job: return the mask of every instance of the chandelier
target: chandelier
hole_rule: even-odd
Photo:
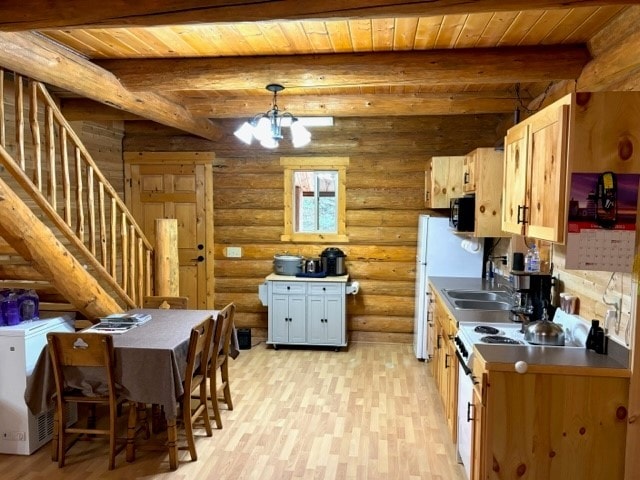
[[[282,126],[289,126],[291,133],[292,143],[295,148],[306,146],[311,141],[311,134],[296,117],[287,112],[280,112],[277,105],[277,94],[286,88],[279,84],[269,84],[265,88],[273,93],[272,108],[265,113],[259,114],[252,119],[243,123],[233,134],[246,144],[251,144],[253,139],[257,139],[264,148],[275,148],[279,146],[279,141],[283,139],[282,130]]]

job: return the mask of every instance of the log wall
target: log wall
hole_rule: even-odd
[[[495,130],[503,119],[500,115],[470,116],[362,118],[336,119],[334,127],[312,128],[313,140],[308,147],[296,150],[290,147],[287,137],[275,151],[256,146],[246,146],[231,135],[241,120],[221,122],[227,137],[215,143],[193,137],[153,124],[138,122],[126,122],[124,151],[214,151],[216,155],[214,171],[214,195],[216,307],[232,301],[237,304],[236,322],[238,327],[251,327],[263,335],[267,325],[267,310],[258,299],[258,286],[272,270],[273,255],[286,252],[318,257],[325,247],[336,246],[345,251],[348,273],[361,284],[359,295],[347,297],[348,328],[352,339],[410,342],[413,329],[415,264],[418,214],[424,213],[424,175],[427,158],[437,155],[462,155],[478,147],[493,146],[500,137]],[[280,242],[284,229],[284,182],[280,156],[345,156],[350,158],[346,181],[348,244],[297,244]],[[242,258],[226,258],[224,249],[229,246],[242,247]]]

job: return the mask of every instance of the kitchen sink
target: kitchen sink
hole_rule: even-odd
[[[460,299],[457,300],[453,300],[453,304],[456,309],[465,310],[481,310],[498,311],[511,310],[511,304],[506,301],[476,300]]]
[[[461,290],[444,290],[445,294],[451,299],[469,300],[490,301],[509,302],[509,294],[503,291],[483,291]]]

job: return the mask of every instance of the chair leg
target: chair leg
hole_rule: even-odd
[[[202,412],[201,415],[203,419],[206,433],[207,436],[211,437],[213,434],[208,410],[207,401],[207,394],[206,381],[200,384],[199,393],[200,391],[199,400],[200,403],[198,408],[201,408]]]
[[[60,439],[59,428],[60,422],[58,417],[58,413],[57,408],[54,413],[53,428],[52,440],[51,445],[51,457],[52,461],[57,462],[59,457],[59,437]]]
[[[221,367],[221,378],[223,386],[224,398],[225,403],[227,404],[228,410],[233,410],[233,405],[231,397],[230,389],[230,385],[228,371],[228,362],[229,361],[225,360]]]
[[[116,421],[119,414],[119,408],[114,405],[110,405],[109,408],[109,470],[115,469],[116,443]]]
[[[192,412],[190,403],[191,397],[185,393],[185,397],[183,401],[183,421],[185,430],[185,434],[192,462],[197,460],[197,454],[195,446],[195,442],[193,433],[192,416]]]
[[[223,429],[222,425],[220,411],[217,399],[217,369],[212,368],[209,377],[210,394],[210,398],[217,429]]]

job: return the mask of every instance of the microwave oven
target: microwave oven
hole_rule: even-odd
[[[474,223],[475,217],[475,195],[469,195],[462,197],[454,198],[450,200],[450,212],[449,223],[450,227],[459,232],[473,232],[475,227]]]

